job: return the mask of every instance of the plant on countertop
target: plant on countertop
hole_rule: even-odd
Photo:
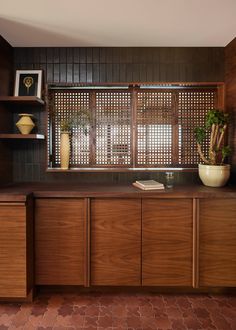
[[[213,109],[209,110],[206,116],[206,123],[205,127],[196,127],[194,131],[197,144],[197,149],[200,157],[204,164],[209,165],[222,165],[224,162],[226,157],[230,156],[231,150],[228,145],[224,145],[224,140],[225,134],[229,120],[229,114],[217,109]],[[207,136],[207,134],[210,130],[210,144],[209,148],[208,159],[204,154],[202,150],[202,145]]]
[[[63,119],[60,123],[61,134],[62,133],[70,133],[74,126],[75,127],[81,127],[83,131],[83,132],[86,136],[88,134],[88,130],[87,127],[90,123],[91,119],[90,113],[86,110],[80,109],[76,114],[71,117],[67,119]]]

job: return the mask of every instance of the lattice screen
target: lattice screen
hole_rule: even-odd
[[[54,165],[55,167],[60,166],[60,137],[61,131],[60,126],[61,122],[65,122],[72,119],[75,120],[77,113],[82,110],[89,111],[90,107],[90,96],[89,92],[67,91],[54,91],[54,95],[53,100],[54,104],[52,116],[53,132],[53,149]],[[84,134],[84,131],[81,126],[77,125],[78,126],[73,127],[70,135],[71,141],[70,166],[75,167],[82,165],[85,166],[90,164],[90,145],[89,141],[90,133],[90,128],[88,125],[86,128],[88,134]]]
[[[57,89],[50,90],[51,105],[49,111],[49,122],[48,129],[50,158],[52,167],[60,167],[60,125],[61,121],[69,119],[82,110],[88,111],[91,115],[90,124],[85,127],[88,134],[84,134],[84,129],[78,125],[73,128],[71,135],[71,152],[70,167],[99,167],[103,168],[122,167],[128,168],[133,167],[149,168],[156,167],[195,167],[199,162],[194,135],[194,128],[199,125],[203,126],[205,116],[209,109],[217,107],[217,88],[187,89],[172,89],[168,87],[164,89],[151,89],[105,90],[91,89],[93,90]],[[203,144],[203,151],[207,152],[208,144]]]
[[[126,91],[120,92],[96,92],[96,107],[95,111],[96,123],[96,138],[95,142],[96,148],[96,165],[108,166],[113,165],[118,165],[127,167],[131,166],[131,93]]]
[[[205,117],[208,111],[216,107],[217,95],[217,90],[207,90],[205,91],[180,91],[178,94],[178,112],[179,134],[179,159],[178,163],[184,166],[192,166],[199,163],[200,159],[197,152],[196,141],[194,135],[194,128],[198,126],[204,126],[205,122]],[[206,140],[202,146],[202,150],[206,156],[208,151],[209,146],[208,141],[210,139],[206,139]]]
[[[165,165],[172,165],[172,119],[173,115],[172,94],[171,92],[154,91],[152,92],[137,92],[137,114],[136,131],[137,149],[136,160],[137,166],[154,167]]]

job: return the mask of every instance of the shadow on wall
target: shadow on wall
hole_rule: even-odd
[[[69,35],[58,32],[59,26],[51,26],[47,25],[43,26],[38,23],[38,25],[30,21],[17,21],[11,18],[3,17],[0,16],[0,30],[3,37],[14,47],[56,47],[61,45],[65,46],[73,46],[78,45],[82,47],[88,46],[88,43],[85,41],[92,37],[86,35],[86,31],[76,31],[76,37],[72,37],[72,35],[75,35],[75,31],[71,31],[71,36]],[[81,36],[86,36],[85,38],[81,38]]]
[[[232,165],[231,168],[231,170],[230,183],[235,184],[236,184],[236,165]]]

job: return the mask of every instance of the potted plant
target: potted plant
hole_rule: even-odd
[[[225,159],[228,157],[231,151],[229,146],[225,144],[225,135],[229,119],[229,114],[217,109],[209,110],[206,116],[206,122],[205,127],[195,127],[195,136],[197,143],[197,149],[201,160],[204,164],[199,164],[199,175],[204,185],[214,187],[219,187],[224,186],[227,182],[229,178],[230,174],[230,164],[224,164]],[[209,145],[208,156],[204,155],[202,148],[202,144],[206,138],[210,138]]]
[[[88,134],[87,126],[90,122],[90,115],[88,111],[86,110],[80,110],[74,115],[68,119],[62,120],[60,123],[60,128],[61,132],[60,137],[60,159],[61,169],[65,169],[66,171],[69,167],[70,151],[70,135],[72,131],[73,127],[79,127],[79,125],[82,129],[84,134]]]

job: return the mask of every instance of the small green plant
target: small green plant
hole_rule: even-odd
[[[74,128],[72,127],[81,127],[85,135],[89,134],[88,133],[87,125],[90,124],[91,118],[90,114],[87,110],[83,110],[83,109],[77,112],[76,113],[76,114],[67,119],[62,120],[60,123],[60,128],[62,133],[65,132],[72,132],[70,131]]]
[[[206,122],[205,127],[196,127],[194,132],[197,143],[197,148],[199,155],[201,159],[205,164],[214,165],[220,165],[224,163],[226,157],[230,155],[231,151],[230,147],[224,145],[224,139],[229,119],[229,115],[221,110],[216,109],[212,109],[207,113],[206,118]],[[202,150],[202,145],[207,136],[208,131],[210,134],[210,144],[209,148],[208,159],[204,154]]]

